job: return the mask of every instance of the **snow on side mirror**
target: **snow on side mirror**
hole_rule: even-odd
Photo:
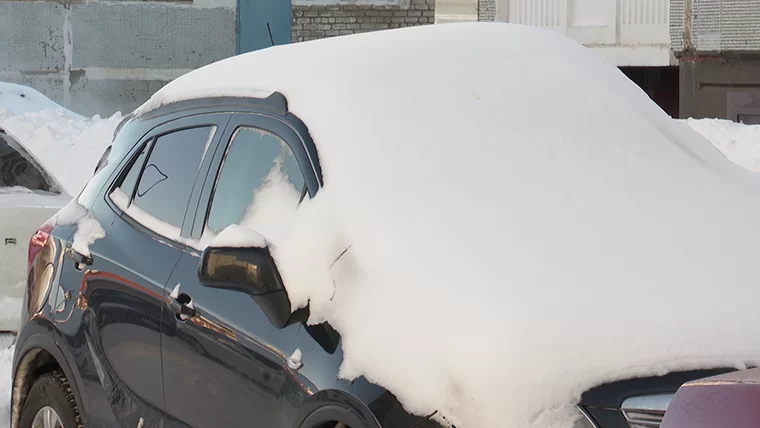
[[[203,286],[238,291],[249,295],[253,298],[275,327],[282,328],[292,323],[291,308],[288,296],[279,273],[267,247],[232,248],[222,247],[207,247],[202,255],[198,273],[199,281]]]

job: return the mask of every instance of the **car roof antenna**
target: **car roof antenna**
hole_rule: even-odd
[[[272,46],[276,45],[274,43],[272,34],[271,29],[269,22],[267,22],[267,27],[270,39],[270,40]]]

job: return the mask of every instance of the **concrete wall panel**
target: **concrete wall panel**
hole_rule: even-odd
[[[1,80],[5,82],[14,83],[24,85],[35,89],[47,97],[59,104],[63,105],[64,99],[64,87],[62,77],[58,74],[23,74],[3,76]]]
[[[154,93],[169,82],[152,80],[95,80],[83,79],[78,86],[72,87],[71,98],[72,109],[81,114],[87,116],[99,114],[103,117],[109,116],[118,111],[126,115],[143,103]]]
[[[73,68],[83,68],[89,66],[108,68],[195,68],[235,54],[236,40],[236,10],[229,8],[199,8],[157,4],[84,3],[72,5],[73,47]]]
[[[63,47],[63,8],[60,4],[51,2],[0,2],[0,71],[55,71],[62,70],[64,62]]]

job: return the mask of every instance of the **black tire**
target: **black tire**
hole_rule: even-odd
[[[82,424],[77,405],[73,392],[67,379],[63,374],[57,371],[42,374],[34,383],[27,397],[22,409],[20,423],[20,428],[31,428],[36,415],[43,407],[48,406],[52,407],[58,415],[62,423],[64,428],[82,428]]]

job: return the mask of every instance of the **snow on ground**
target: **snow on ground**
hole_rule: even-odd
[[[726,155],[733,162],[750,170],[760,172],[760,125],[746,125],[723,119],[686,119],[685,122],[694,130],[706,138]]]
[[[15,297],[3,297],[0,301],[0,325],[17,325],[20,323],[22,299]],[[26,284],[20,283],[15,286],[16,289],[23,288]]]
[[[605,381],[681,369],[760,362],[760,343],[748,339],[760,333],[754,304],[760,297],[756,281],[756,246],[760,239],[760,177],[732,164],[708,142],[669,117],[619,71],[574,42],[548,31],[511,24],[453,24],[374,33],[271,48],[218,62],[185,75],[166,86],[141,108],[141,113],[167,103],[199,96],[281,92],[288,98],[289,109],[306,123],[317,145],[326,184],[316,197],[302,205],[288,235],[271,246],[294,306],[310,304],[313,323],[326,319],[342,333],[344,360],[340,374],[347,379],[362,375],[394,392],[410,411],[422,415],[437,410],[460,428],[506,427],[566,428],[571,426],[580,393]]]
[[[5,344],[6,340],[0,340],[0,344],[5,345],[0,348],[0,427],[4,428],[8,427],[8,423],[10,419],[11,381],[12,364],[14,349],[13,347],[6,348]]]

